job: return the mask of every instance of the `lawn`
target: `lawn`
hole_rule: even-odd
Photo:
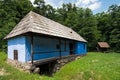
[[[63,67],[62,67],[60,71],[54,74],[53,77],[43,76],[45,75],[41,76],[36,74],[29,74],[22,71],[20,71],[6,63],[6,54],[1,52],[0,53],[0,80],[120,80],[120,54],[114,53],[98,53],[90,52],[85,56],[75,61],[69,63]]]

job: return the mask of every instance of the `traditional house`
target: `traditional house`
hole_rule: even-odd
[[[58,59],[64,57],[74,55],[81,55],[86,54],[87,49],[86,44],[87,41],[84,39],[78,34],[70,28],[69,28],[54,21],[40,15],[31,11],[14,27],[14,29],[4,38],[8,40],[8,58],[9,60],[13,60],[24,63],[31,62],[32,64],[36,61],[49,61],[54,59]]]
[[[103,52],[108,51],[106,50],[110,47],[108,43],[106,42],[98,42],[97,49],[97,51],[99,51]]]

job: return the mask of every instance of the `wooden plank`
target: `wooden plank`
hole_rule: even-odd
[[[39,52],[34,52],[34,54],[44,54],[42,53],[48,54],[56,52],[59,52],[60,50],[56,51],[51,51]],[[62,51],[60,52],[64,52],[66,51]]]
[[[37,65],[42,65],[56,60],[60,58],[59,57],[55,57],[53,58],[48,58],[40,60],[34,61],[34,63],[32,64]]]
[[[33,61],[33,64],[37,66],[39,66],[47,63],[54,62],[59,59],[60,59],[60,57],[51,57],[53,58],[48,58],[39,60]],[[63,59],[68,57],[72,57],[83,56],[87,54],[80,54],[78,55],[70,55],[61,57],[62,60]]]
[[[61,39],[59,39],[59,47],[60,45],[59,52],[59,57],[61,58],[62,57],[61,52]]]

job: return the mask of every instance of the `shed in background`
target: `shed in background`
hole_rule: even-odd
[[[97,47],[97,51],[104,52],[108,50],[108,48],[110,48],[109,44],[106,42],[98,42]]]

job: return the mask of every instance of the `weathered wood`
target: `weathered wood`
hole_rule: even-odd
[[[54,58],[49,58],[40,60],[34,61],[34,63],[33,64],[37,66],[38,66],[51,62],[55,61],[60,57],[56,57]]]
[[[66,51],[66,42],[67,42],[65,38],[65,44],[64,51]]]
[[[43,54],[44,53],[49,54],[55,52],[59,52],[59,50],[55,51],[50,51],[38,52],[34,52],[34,54]],[[64,52],[66,51],[62,51],[60,52]]]
[[[45,17],[31,11],[31,12],[28,13],[16,26],[4,39],[8,39],[14,37],[25,33],[30,32],[36,33],[49,35],[52,36],[57,36],[63,38],[65,38],[78,41],[86,42],[88,42],[84,39],[78,34],[73,30],[72,29],[65,26],[56,22]]]
[[[47,63],[52,62],[56,60],[58,60],[59,63],[63,62],[62,61],[62,59],[71,57],[76,57],[81,55],[68,55],[70,56],[65,56],[61,57],[61,60],[60,57],[56,57],[48,58],[40,60],[33,61],[33,64],[36,65],[42,65]],[[69,58],[68,60],[65,60],[65,62],[69,62]],[[70,58],[70,59],[71,59],[72,58]],[[59,59],[60,59],[60,60],[59,61]]]
[[[59,57],[61,58],[62,57],[61,52],[61,39],[59,39],[59,47],[60,45],[59,52]]]

